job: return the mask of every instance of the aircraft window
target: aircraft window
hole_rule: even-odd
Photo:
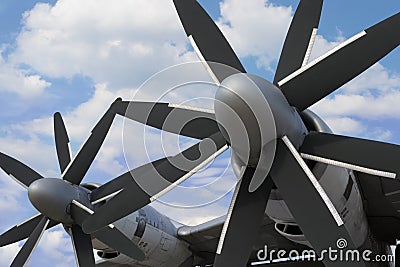
[[[142,218],[141,218],[138,223],[137,229],[136,230],[134,234],[135,236],[140,238],[143,237],[144,231],[145,233],[146,221]]]

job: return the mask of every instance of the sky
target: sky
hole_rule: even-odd
[[[0,4],[0,151],[19,159],[46,177],[60,177],[53,140],[52,117],[57,110],[63,115],[72,143],[72,151],[76,153],[96,122],[115,98],[155,100],[159,91],[150,87],[152,79],[174,72],[177,81],[193,79],[185,67],[175,65],[196,61],[197,57],[190,47],[171,0],[123,0],[117,1],[97,0],[21,1],[3,0]],[[400,144],[400,49],[396,50],[363,74],[310,108],[324,119],[336,133]],[[272,81],[284,38],[298,1],[284,0],[236,0],[208,1],[202,0],[201,3],[220,27],[248,71]],[[104,144],[83,182],[103,183],[130,169],[152,160],[177,153],[196,141],[145,128],[139,124],[117,118]],[[224,214],[230,201],[231,191],[236,181],[229,165],[229,150],[207,168],[190,178],[184,185],[169,193],[152,206],[181,223],[195,225]],[[346,39],[399,11],[400,2],[326,0],[314,49],[311,57],[315,58]],[[0,233],[37,213],[27,199],[27,192],[1,171],[0,183]],[[61,226],[46,232],[27,266],[75,266],[70,239]],[[160,100],[212,108],[213,87],[199,89],[195,85],[174,90]],[[0,249],[0,266],[7,266],[24,243],[20,242]],[[202,73],[195,79],[203,79]]]

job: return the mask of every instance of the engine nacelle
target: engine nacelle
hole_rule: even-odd
[[[340,214],[352,238],[355,245],[359,248],[364,243],[368,235],[368,223],[363,208],[361,196],[356,183],[355,177],[352,171],[345,169],[321,163],[309,162],[308,165]],[[301,231],[293,232],[297,225],[294,218],[277,189],[273,189],[270,196],[270,199],[267,205],[266,213],[270,218],[276,222],[276,230],[291,241],[302,244],[309,245]],[[328,132],[332,131],[317,115],[307,110],[302,112],[301,116],[309,131]]]
[[[275,230],[280,234],[293,242],[305,245],[310,246],[309,242],[308,242],[299,226],[297,224],[291,223],[275,223]]]

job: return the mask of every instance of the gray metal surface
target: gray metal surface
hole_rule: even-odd
[[[119,252],[139,261],[145,260],[145,255],[142,250],[133,243],[133,241],[128,238],[122,233],[118,229],[109,227],[106,227],[92,234],[94,237],[111,248],[115,249]]]
[[[35,208],[43,214],[54,220],[68,224],[73,222],[68,213],[67,214],[68,207],[73,200],[83,201],[88,202],[87,199],[88,192],[84,189],[80,187],[75,187],[68,183],[60,179],[52,178],[43,178],[32,183],[28,191],[28,196],[30,201]]]
[[[357,249],[352,242],[352,240],[344,225],[339,226],[317,192],[307,176],[283,141],[279,140],[277,147],[277,152],[275,160],[278,163],[273,165],[270,173],[278,189],[282,195],[286,203],[306,237],[318,254],[323,250],[329,248],[337,248],[336,243],[338,239],[344,238],[349,243],[345,250]],[[324,262],[326,266],[365,266],[364,262],[333,262],[326,258]]]
[[[196,255],[201,255],[204,259],[204,264],[212,264],[213,262],[215,253],[217,249],[219,239],[223,225],[226,219],[226,216],[222,216],[199,225],[193,226],[183,226],[178,229],[178,236],[190,244],[190,249],[196,253]],[[251,261],[257,261],[257,250],[263,248],[266,244],[270,250],[278,250],[282,249],[286,251],[295,250],[300,252],[306,249],[309,249],[309,247],[292,242],[276,232],[275,227],[275,223],[266,215],[265,214],[258,232],[257,237],[253,245],[253,249],[256,248],[252,253],[250,257]]]
[[[224,225],[220,239],[220,243],[215,257],[214,266],[218,267],[229,266],[245,266],[249,260],[253,245],[257,238],[258,231],[262,221],[272,186],[272,180],[269,178],[265,179],[263,184],[255,191],[251,193],[247,190],[254,174],[255,170],[251,168],[247,168],[244,172],[240,182],[238,184],[239,188],[236,189],[229,209],[227,218]]]
[[[93,233],[92,236],[109,247],[132,258],[132,259],[143,260],[145,256],[143,252],[126,236],[122,233],[113,225],[109,225]],[[81,225],[88,216],[94,212],[81,203],[74,201],[71,207],[71,214],[74,219],[78,225]],[[84,209],[81,207],[86,207]]]

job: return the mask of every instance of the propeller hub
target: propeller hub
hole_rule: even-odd
[[[233,151],[246,166],[256,166],[261,158],[265,168],[269,168],[272,163],[274,155],[276,138],[285,135],[292,139],[293,144],[300,145],[307,131],[296,109],[290,106],[280,89],[263,78],[254,75],[243,73],[239,73],[230,76],[223,81],[217,91],[214,105],[215,115],[222,133],[226,139],[231,145]]]
[[[69,183],[60,179],[48,178],[44,178],[35,181],[28,187],[28,196],[33,206],[44,215],[58,222],[69,224],[73,223],[73,220],[69,214],[69,206],[73,200],[77,200],[82,203],[86,203],[89,202],[87,192],[84,188]]]

